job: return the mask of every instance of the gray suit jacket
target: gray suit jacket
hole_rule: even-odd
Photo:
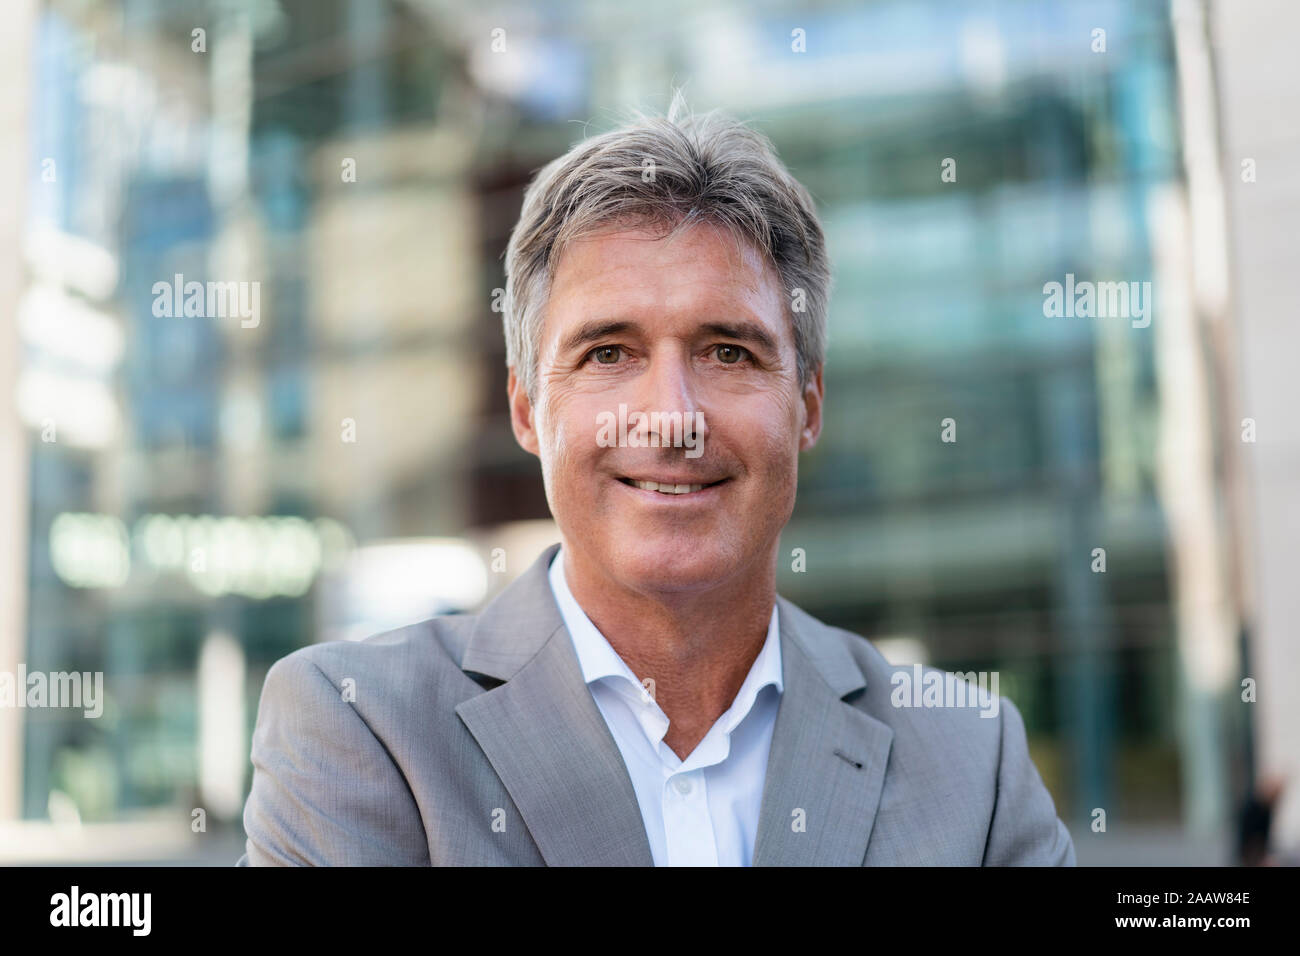
[[[638,804],[621,756],[584,680],[546,576],[555,545],[478,615],[439,617],[360,641],[315,644],[290,654],[269,669],[252,744],[253,781],[243,817],[248,840],[241,865],[654,865]],[[891,665],[863,637],[825,625],[779,597],[784,689],[774,730],[753,857],[755,865],[1075,865],[1073,844],[1027,751],[1024,723],[1015,707],[1003,698],[997,719],[981,717],[977,707],[903,708],[891,705]]]

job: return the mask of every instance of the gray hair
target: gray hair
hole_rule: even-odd
[[[521,214],[506,248],[504,322],[508,365],[516,371],[530,400],[535,401],[540,332],[555,266],[566,243],[627,221],[672,227],[668,236],[699,221],[721,226],[762,253],[778,274],[793,327],[801,388],[824,363],[826,318],[831,282],[823,232],[811,194],[784,167],[767,136],[715,111],[699,117],[689,114],[679,89],[665,117],[638,116],[631,124],[584,141],[542,168],[526,189]]]

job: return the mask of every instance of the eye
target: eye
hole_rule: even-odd
[[[594,349],[589,356],[594,358],[598,364],[616,364],[621,354],[621,348],[617,346],[605,346]]]
[[[743,359],[748,352],[743,348],[733,344],[721,344],[716,347],[716,354],[719,361],[725,364],[736,364]]]

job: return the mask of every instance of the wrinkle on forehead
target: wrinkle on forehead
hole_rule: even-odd
[[[569,239],[553,248],[547,286],[548,298],[564,254],[572,244],[589,242],[616,237],[622,241],[666,242],[672,245],[685,237],[695,237],[700,229],[708,230],[714,237],[724,239],[728,250],[728,263],[731,268],[746,275],[767,274],[779,290],[781,284],[779,271],[769,257],[755,244],[744,237],[735,226],[713,219],[692,218],[695,211],[673,221],[662,217],[626,216],[606,222]]]
[[[573,240],[557,262],[548,284],[546,306],[541,317],[540,328],[545,328],[550,317],[553,297],[565,253],[571,252],[572,245],[601,241],[630,242],[675,242],[685,236],[700,240],[699,227],[706,229],[711,240],[722,240],[728,280],[744,291],[761,299],[768,293],[765,284],[775,291],[775,307],[781,318],[785,318],[779,271],[757,248],[727,226],[702,221],[674,233],[647,223],[624,223],[611,225]],[[584,283],[590,281],[601,287],[617,286],[617,280],[602,281],[602,275],[584,277]],[[689,281],[696,283],[709,280],[699,275],[690,275]],[[626,262],[611,264],[613,269],[622,269]],[[710,253],[720,244],[709,241]]]

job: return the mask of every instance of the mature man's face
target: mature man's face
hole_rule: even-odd
[[[821,426],[821,370],[800,389],[794,336],[777,274],[757,250],[737,243],[716,226],[700,224],[664,241],[660,232],[621,226],[567,245],[557,264],[540,340],[535,407],[512,372],[510,390],[515,433],[524,448],[540,456],[549,506],[575,558],[637,591],[703,590],[771,567],[780,531],[793,511],[799,452],[814,445]],[[703,429],[676,435],[633,413],[680,413],[683,422],[693,426],[702,412]],[[632,421],[628,443],[659,443],[661,447],[606,447],[621,404]],[[636,481],[674,487],[674,493],[636,486]]]

